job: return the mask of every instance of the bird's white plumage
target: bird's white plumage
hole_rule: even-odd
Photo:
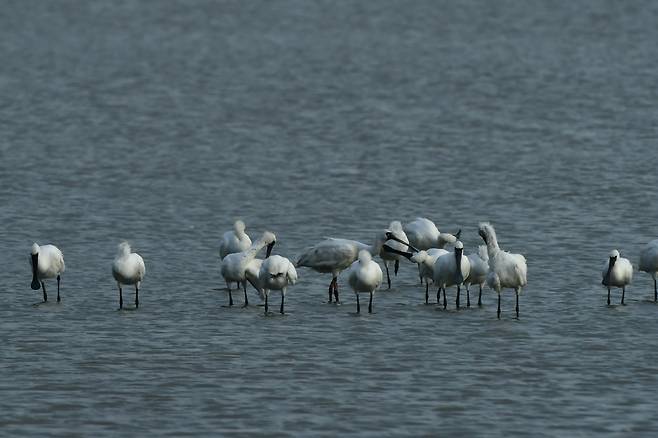
[[[453,244],[458,240],[457,237],[449,233],[441,233],[435,224],[435,223],[428,219],[420,217],[404,225],[403,229],[407,236],[411,245],[420,250],[426,250],[432,248],[445,248],[446,245]]]
[[[288,285],[293,285],[297,282],[298,276],[294,266],[287,258],[277,255],[273,255],[263,261],[259,270],[259,281],[263,288],[266,294],[271,290],[281,290],[284,295]]]
[[[112,275],[119,284],[136,285],[138,288],[145,275],[145,265],[143,259],[139,254],[131,252],[131,246],[126,242],[121,242],[118,246],[118,252],[112,264]]]
[[[421,278],[427,282],[433,281],[434,265],[438,257],[448,253],[446,249],[432,248],[427,250],[422,250],[412,256],[410,260],[418,264],[419,266],[419,271]]]
[[[242,282],[246,280],[245,274],[247,267],[251,261],[255,259],[260,250],[276,241],[276,236],[267,230],[259,239],[252,243],[252,245],[246,250],[240,252],[228,254],[222,261],[221,266],[221,273],[227,283],[232,282]]]
[[[500,249],[495,231],[492,225],[488,223],[481,223],[479,227],[479,234],[485,239],[489,260],[489,271],[487,275],[487,285],[499,294],[505,288],[511,288],[520,293],[523,287],[527,285],[527,266],[525,257],[520,254],[511,253]]]
[[[602,270],[602,278],[604,286],[623,288],[631,283],[633,274],[633,269],[632,265],[628,259],[621,257],[619,251],[613,250],[609,255],[608,259],[605,263]],[[611,261],[611,257],[615,259],[614,265],[610,271],[610,275],[609,280],[606,278]]]
[[[655,279],[658,272],[658,239],[655,239],[646,244],[641,251],[640,256],[639,266],[639,270],[648,273],[651,277]]]
[[[251,247],[252,242],[245,230],[245,225],[243,221],[239,220],[234,223],[234,229],[223,234],[219,247],[220,254],[220,258],[223,259],[229,254],[245,251]]]
[[[487,276],[489,269],[488,258],[488,254],[486,245],[480,245],[476,253],[469,254],[468,257],[470,264],[470,272],[468,277],[464,283],[468,285],[473,285],[473,284],[482,286],[486,281]]]
[[[401,240],[404,242],[409,242],[408,238],[403,229],[401,222],[397,221],[392,221],[389,226],[389,230],[396,238]],[[372,254],[380,256],[384,262],[400,260],[402,256],[393,253],[384,251],[380,249],[379,254],[373,253]],[[401,251],[405,251],[405,252],[409,250],[408,246],[400,242],[393,240],[387,240],[385,243],[386,245],[395,250]]]
[[[65,265],[62,252],[55,245],[46,245],[40,246],[36,243],[33,243],[31,250],[31,255],[38,255],[37,268],[38,280],[56,277],[65,271]],[[30,257],[30,262],[32,265],[32,260]]]
[[[361,250],[358,255],[358,259],[351,266],[348,275],[348,283],[352,289],[356,294],[363,293],[373,293],[381,284],[383,280],[383,274],[380,267],[372,258],[371,254],[366,250]]]
[[[433,271],[433,279],[434,285],[440,288],[444,288],[461,285],[464,280],[468,278],[470,270],[470,262],[466,256],[461,257],[461,262],[458,267],[455,255],[456,251],[463,250],[463,245],[458,241],[455,246],[455,250],[442,255],[437,258],[434,264]],[[457,279],[461,279],[461,281],[457,281]]]

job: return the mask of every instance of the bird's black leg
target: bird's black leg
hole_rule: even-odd
[[[460,305],[460,287],[461,286],[457,285],[456,303],[456,308],[459,309]]]
[[[444,309],[447,309],[447,302],[446,291],[445,287],[446,286],[442,287],[443,291],[443,303]]]
[[[357,292],[356,296],[357,300],[357,314],[360,313],[360,306],[359,295]]]
[[[229,306],[233,306],[232,292],[229,283],[227,283],[228,287],[229,297]]]
[[[440,286],[437,291],[437,304],[440,304],[441,288]]]
[[[335,277],[333,277],[331,282],[329,286],[328,298],[328,302],[329,304],[332,303],[333,287],[335,281]]]
[[[420,280],[420,284],[424,283],[423,282],[423,278],[421,274],[421,269],[419,264],[418,266],[419,276]]]
[[[609,305],[611,304],[610,295],[610,287],[608,287],[608,291],[607,304]]]
[[[482,286],[480,283],[479,288],[478,305],[479,306],[483,305],[482,304],[481,298],[482,294]]]
[[[135,288],[135,307],[138,308],[139,306],[139,289],[136,283]]]
[[[268,297],[269,293],[265,293],[265,314],[269,313],[268,312]]]
[[[656,278],[654,278],[654,302],[658,302],[658,291],[657,282]]]
[[[624,305],[625,289],[625,287],[622,287],[622,293],[621,304]]]
[[[122,289],[120,285],[119,287],[119,309],[120,311],[123,307]]]
[[[520,292],[516,291],[516,307],[515,307],[517,319],[519,318],[519,293]]]
[[[59,302],[61,301],[60,294],[60,275],[58,275],[57,278],[57,302]]]
[[[368,309],[369,313],[372,313],[372,304],[373,296],[373,292],[370,292],[369,306]]]
[[[47,295],[45,285],[45,284],[43,281],[41,282],[43,293],[44,302],[47,302]]]
[[[246,283],[246,280],[242,282],[244,294],[244,303],[243,307],[247,307],[249,305],[248,300],[247,292],[246,287],[247,281]],[[239,286],[239,283],[238,284]]]
[[[399,260],[395,260],[394,268],[394,272],[395,276],[397,276],[399,268]]]
[[[470,307],[470,293],[469,286],[467,286],[467,307]]]
[[[391,282],[388,265],[387,262],[384,262],[386,271],[388,286],[389,290],[391,287]]]
[[[428,304],[429,302],[429,284],[430,283],[426,282],[426,288],[425,299],[425,303]]]
[[[285,295],[283,291],[281,293],[281,298],[280,313],[283,314],[284,314],[284,299]]]
[[[334,281],[334,300],[336,304],[338,304],[340,303],[339,299],[339,295],[337,283],[337,277]]]

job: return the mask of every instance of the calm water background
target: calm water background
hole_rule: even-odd
[[[516,436],[655,435],[658,380],[658,307],[652,303],[651,279],[637,272],[625,306],[606,307],[599,273],[610,249],[617,248],[635,264],[642,244],[657,236],[658,5],[654,2],[543,1],[377,2],[186,2],[20,1],[2,1],[0,16],[0,232],[3,271],[0,316],[0,435],[15,436],[357,435],[497,435]],[[287,316],[262,317],[262,307],[229,308],[218,269],[218,240],[238,216],[245,220],[253,237],[266,228],[278,233],[276,252],[292,258],[325,235],[369,240],[392,219],[407,220],[425,214],[449,232],[461,227],[467,252],[478,244],[477,221],[492,220],[504,248],[527,255],[530,282],[521,300],[521,320],[513,319],[513,294],[504,294],[502,321],[495,320],[495,296],[487,290],[484,307],[454,312],[454,291],[448,312],[426,305],[412,265],[404,263],[392,289],[376,295],[374,315],[354,316],[354,298],[342,280],[343,306],[324,305],[329,277],[300,269],[301,282],[289,291]],[[62,304],[37,305],[41,294],[30,290],[29,247],[33,241],[57,243],[66,256]],[[128,238],[148,263],[139,311],[117,312],[117,291],[109,270],[119,240]]]

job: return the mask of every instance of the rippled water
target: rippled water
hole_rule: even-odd
[[[362,435],[503,435],[507,436],[654,435],[658,430],[655,413],[658,313],[649,276],[637,273],[625,306],[606,306],[599,273],[610,249],[617,248],[635,264],[642,244],[657,236],[657,6],[654,2],[540,1],[393,2],[145,2],[127,1],[7,1],[0,16],[0,211],[3,272],[1,320],[0,434],[9,436]],[[502,247],[527,255],[530,282],[521,300],[521,319],[513,319],[513,294],[504,295],[502,321],[495,318],[495,296],[487,290],[484,307],[454,311],[454,291],[448,311],[425,305],[413,265],[403,264],[391,290],[376,294],[375,314],[356,316],[353,296],[342,279],[343,306],[325,305],[329,277],[304,270],[287,297],[287,316],[262,317],[262,307],[229,308],[218,268],[218,239],[237,217],[244,218],[253,237],[266,228],[278,233],[276,252],[292,258],[325,235],[369,240],[392,219],[407,220],[425,214],[449,232],[461,227],[467,252],[480,242],[475,229],[481,219],[495,223]],[[64,251],[67,266],[62,285],[63,303],[38,304],[41,293],[30,290],[29,248],[33,241],[55,243]],[[109,270],[119,240],[129,239],[148,264],[138,311],[117,312],[117,291]]]

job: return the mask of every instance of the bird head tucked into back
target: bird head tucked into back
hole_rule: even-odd
[[[422,250],[415,254],[409,259],[413,262],[418,264],[422,263],[427,259],[428,255],[428,253],[424,250]]]
[[[372,255],[366,250],[360,250],[358,254],[358,259],[361,264],[365,264],[369,263],[372,259]]]
[[[266,255],[267,259],[270,255],[274,246],[276,243],[276,237],[274,233],[267,231],[265,231],[262,236],[261,239],[267,246]]]
[[[40,247],[39,246],[37,243],[33,243],[33,244],[31,248],[31,255],[37,255],[39,252]]]
[[[122,241],[118,246],[118,255],[126,255],[130,254],[131,250],[131,248],[130,244],[126,241]]]
[[[246,227],[244,222],[241,220],[236,220],[234,224],[234,229],[235,233],[239,235],[243,233],[244,233]]]
[[[495,231],[492,225],[488,222],[484,222],[479,224],[478,233],[483,240],[484,240],[485,244],[488,244],[495,240]]]

